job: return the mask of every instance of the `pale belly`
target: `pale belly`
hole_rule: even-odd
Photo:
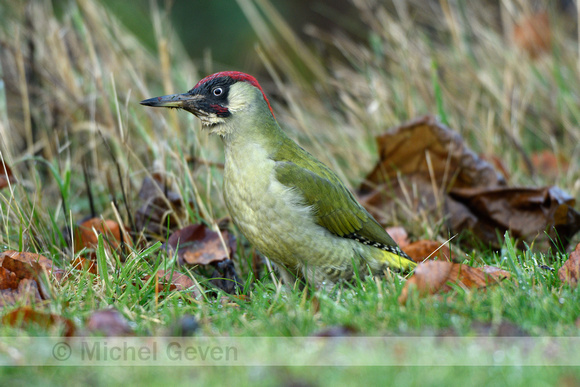
[[[236,225],[247,239],[263,254],[295,274],[315,277],[316,282],[339,277],[347,279],[352,276],[353,257],[360,255],[356,253],[358,245],[354,241],[336,236],[314,222],[311,209],[304,205],[301,195],[278,182],[274,175],[274,161],[267,159],[265,153],[258,148],[253,150],[244,160],[243,164],[233,163],[226,157],[226,166],[224,174],[224,193],[227,206]]]

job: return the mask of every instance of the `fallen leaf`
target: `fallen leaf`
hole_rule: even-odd
[[[0,253],[0,305],[9,305],[14,304],[18,301],[28,304],[45,299],[49,299],[49,293],[42,281],[37,282],[39,277],[43,273],[49,278],[50,273],[58,280],[58,275],[61,271],[53,268],[51,260],[41,255],[27,252],[18,252],[11,250]]]
[[[0,266],[11,273],[10,276],[14,275],[14,279],[19,282],[25,279],[35,280],[35,285],[38,289],[43,299],[50,299],[50,293],[45,285],[44,278],[50,278],[58,281],[62,278],[64,271],[58,268],[54,268],[51,260],[41,255],[28,252],[19,252],[11,250],[0,253]]]
[[[451,188],[505,186],[505,178],[495,171],[492,165],[480,158],[465,145],[461,136],[437,121],[433,116],[425,116],[392,129],[377,137],[379,160],[371,172],[367,175],[358,192],[361,201],[380,223],[387,223],[389,219],[384,214],[395,214],[400,207],[399,198],[414,213],[423,213],[437,221],[446,214],[447,193]]]
[[[201,295],[201,291],[190,277],[183,273],[177,271],[165,270],[159,269],[156,274],[158,278],[156,285],[156,293],[159,293],[165,290],[174,291],[190,291],[192,297],[197,299]],[[143,281],[147,281],[152,277],[148,275],[144,275]]]
[[[0,189],[2,189],[9,186],[10,184],[14,184],[15,182],[12,172],[9,166],[1,159],[0,160]]]
[[[98,236],[99,234],[103,235],[105,244],[115,250],[119,249],[122,243],[127,245],[132,246],[132,240],[127,232],[122,232],[119,224],[112,220],[104,220],[98,217],[87,219],[75,228],[75,250],[79,251],[85,248],[92,250],[96,250],[98,243]],[[96,254],[94,251],[89,254],[90,259],[96,259]]]
[[[139,198],[143,203],[137,211],[135,217],[136,227],[140,230],[145,230],[148,234],[159,237],[164,237],[178,228],[181,222],[180,219],[185,218],[185,209],[183,201],[180,195],[171,189],[172,185],[172,179],[165,174],[159,173],[154,173],[150,176],[144,178],[139,194]]]
[[[171,254],[177,251],[179,265],[196,265],[199,271],[210,279],[210,283],[229,293],[234,293],[241,287],[241,282],[238,277],[232,260],[229,258],[234,255],[236,247],[235,237],[226,231],[217,232],[210,230],[204,224],[197,224],[185,227],[173,233],[168,239],[167,244]],[[222,238],[226,245],[225,249]]]
[[[482,240],[491,242],[497,240],[498,231],[501,236],[509,230],[513,237],[524,240],[531,241],[538,238],[546,239],[545,231],[551,239],[555,240],[559,238],[566,244],[580,228],[580,215],[573,207],[575,203],[575,199],[556,187],[545,187],[543,188],[468,188],[451,190],[449,196],[454,202],[449,208],[450,214],[449,218],[450,227],[454,230],[470,230]]]
[[[26,305],[32,305],[43,300],[45,298],[41,296],[37,282],[32,279],[28,279],[24,278],[24,279],[17,280],[16,288],[9,288],[0,290],[0,306],[15,305],[15,304]]]
[[[3,324],[9,325],[15,327],[26,327],[30,325],[36,325],[43,329],[48,329],[60,325],[64,327],[63,335],[66,337],[72,337],[75,333],[75,327],[72,321],[68,319],[58,315],[40,312],[37,311],[29,307],[21,307],[6,314],[2,319]]]
[[[89,333],[106,337],[127,336],[134,336],[134,333],[125,317],[116,309],[105,309],[101,310],[97,310],[90,315],[86,323],[86,328]]]
[[[431,177],[433,176],[437,187],[445,189],[451,186],[458,188],[480,186],[505,186],[505,178],[495,171],[492,165],[479,157],[466,146],[461,136],[439,122],[432,116],[425,116],[395,128],[382,135],[377,137],[377,141],[379,156],[379,162],[366,178],[361,188],[362,192],[373,191],[376,185],[396,183],[399,175],[425,180],[432,184]]]
[[[33,278],[39,275],[43,270],[47,273],[51,273],[53,265],[51,260],[44,256],[38,254],[27,252],[19,252],[12,250],[8,250],[0,253],[0,263],[3,268],[12,272],[16,275],[18,279],[27,278]]]
[[[16,276],[16,274],[2,267],[0,267],[0,290],[9,289],[16,289],[18,288],[18,284],[20,279]]]
[[[210,230],[203,224],[197,224],[185,227],[173,233],[169,238],[167,243],[173,251],[177,250],[180,265],[181,264],[198,265],[207,265],[211,263],[223,261],[234,255],[236,246],[235,238],[226,231],[221,231],[221,236],[227,245],[227,251],[224,247],[222,240],[217,232]]]
[[[360,200],[380,223],[387,223],[386,215],[396,214],[402,203],[409,208],[405,209],[437,223],[444,219],[447,227],[445,234],[474,235],[486,244],[496,248],[501,246],[500,238],[508,231],[520,242],[548,243],[559,240],[566,244],[580,228],[580,214],[574,210],[574,199],[556,187],[528,188],[508,188],[502,175],[497,173],[492,165],[474,154],[464,143],[461,137],[430,116],[426,116],[393,129],[377,138],[380,159],[359,190]],[[468,238],[459,238],[459,242],[469,242]]]
[[[434,260],[440,260],[453,261],[449,247],[445,244],[441,244],[440,242],[429,240],[421,240],[409,244],[404,247],[401,247],[406,254],[415,262],[422,262],[427,259]]]
[[[401,303],[405,303],[408,296],[408,290],[411,286],[415,286],[421,295],[436,293],[449,279],[453,263],[445,261],[426,261],[428,262],[418,264],[412,277],[406,282],[398,301]]]
[[[493,266],[486,265],[482,267],[485,274],[499,282],[511,278],[511,274],[507,271]]]
[[[568,259],[562,266],[558,271],[558,275],[561,281],[568,283],[572,287],[576,287],[580,279],[580,242],[574,250],[570,255]]]
[[[536,173],[539,173],[545,176],[556,176],[559,174],[567,171],[569,167],[569,161],[562,156],[558,157],[552,151],[548,150],[542,150],[544,151],[536,152],[531,154],[531,162],[534,168]]]
[[[156,273],[158,277],[162,278],[170,283],[175,286],[175,290],[181,291],[195,288],[196,284],[190,277],[185,274],[176,271],[166,270],[159,269]]]
[[[9,288],[7,289],[0,289],[0,307],[15,305],[19,303],[20,293],[18,290]],[[29,304],[25,302],[24,304],[28,305]]]
[[[514,27],[513,32],[513,38],[515,45],[529,54],[533,58],[537,58],[540,54],[550,52],[551,50],[551,29],[548,14],[545,10],[522,18]]]
[[[428,261],[418,264],[412,277],[406,283],[398,300],[402,304],[407,302],[410,287],[415,287],[421,296],[449,291],[453,289],[452,284],[464,288],[485,288],[489,285],[499,282],[497,274],[488,275],[481,269],[461,264],[444,261]]]

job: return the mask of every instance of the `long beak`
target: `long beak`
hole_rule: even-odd
[[[188,93],[182,94],[177,94],[161,96],[148,99],[142,101],[139,103],[146,106],[159,107],[178,108],[187,109],[189,107],[195,106],[196,102],[200,100],[201,95],[192,95]]]

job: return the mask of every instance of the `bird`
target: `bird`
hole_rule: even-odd
[[[202,128],[222,139],[225,155],[223,185],[223,192],[226,205],[234,224],[253,246],[275,264],[284,282],[290,284],[298,281],[318,286],[332,286],[341,282],[351,282],[368,275],[382,275],[386,269],[403,272],[412,271],[417,265],[400,248],[388,233],[359,202],[332,170],[300,146],[285,133],[275,117],[271,104],[255,77],[239,71],[223,71],[205,77],[186,93],[160,96],[140,101],[145,106],[184,109],[201,120]]]

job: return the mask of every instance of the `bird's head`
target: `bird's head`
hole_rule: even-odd
[[[201,120],[203,125],[209,127],[210,131],[222,135],[230,133],[235,127],[236,118],[240,119],[247,116],[268,115],[274,116],[271,106],[261,87],[255,78],[247,74],[235,71],[225,71],[216,73],[208,76],[199,81],[192,89],[185,93],[155,97],[141,101],[141,105],[157,107],[179,108],[191,112]]]

